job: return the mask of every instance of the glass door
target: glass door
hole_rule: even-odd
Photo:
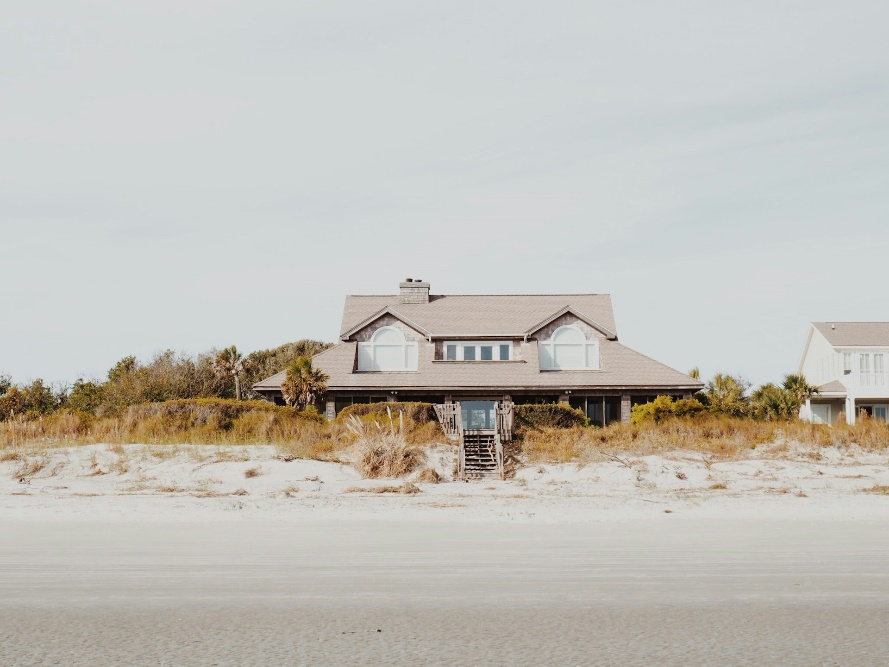
[[[496,427],[496,401],[461,401],[461,408],[464,429],[477,430],[494,430]]]

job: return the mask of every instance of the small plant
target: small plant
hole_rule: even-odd
[[[45,468],[49,462],[49,456],[37,455],[39,456],[30,456],[21,461],[20,464],[16,469],[13,476],[19,479],[31,477]]]
[[[416,478],[416,482],[425,483],[437,484],[441,482],[443,478],[433,467],[427,467],[420,471]]]
[[[724,483],[715,483],[707,487],[711,490],[723,490],[727,489],[727,485]]]
[[[582,411],[563,403],[554,404],[527,404],[515,406],[515,419],[517,426],[530,429],[551,428],[570,428],[576,426],[589,426],[589,421]]]
[[[260,467],[252,467],[254,468],[247,469],[244,473],[245,478],[254,478],[259,476],[263,474],[263,473]]]
[[[871,487],[862,489],[863,492],[868,493],[879,495],[885,495],[889,496],[889,485],[878,485],[876,484]]]
[[[347,487],[342,493],[365,493],[388,494],[403,494],[410,495],[420,493],[421,489],[410,482],[406,482],[398,486],[390,486],[392,485],[365,488],[363,487]]]

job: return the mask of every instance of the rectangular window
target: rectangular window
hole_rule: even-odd
[[[812,404],[811,407],[812,421],[816,424],[830,424],[830,406],[825,404]]]
[[[575,369],[586,368],[585,353],[585,345],[556,345],[554,348],[554,369]]]
[[[866,386],[870,386],[872,383],[872,377],[870,371],[870,354],[859,354],[860,374],[859,380],[861,385]]]
[[[511,359],[511,343],[502,341],[443,341],[442,360],[453,361],[506,361]]]
[[[402,369],[406,368],[405,359],[405,350],[404,346],[391,346],[379,345],[375,347],[374,370]]]
[[[851,374],[852,368],[852,357],[851,353],[843,353],[844,375]]]

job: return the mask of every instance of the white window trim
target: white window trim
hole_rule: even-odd
[[[359,342],[358,361],[358,372],[402,372],[417,371],[418,356],[419,348],[418,343],[414,341],[407,341],[402,331],[395,326],[384,326],[377,329],[368,342]],[[402,363],[401,367],[385,368],[379,368],[377,360],[376,347],[384,347],[391,348],[400,346],[402,350],[401,357]],[[401,339],[401,343],[375,343],[380,332],[392,331],[397,332]],[[371,368],[362,367],[361,362],[363,357],[362,350],[366,351],[371,361]]]
[[[479,348],[482,346],[493,346],[492,360],[485,360],[486,362],[497,361],[510,361],[514,359],[513,343],[508,340],[461,341],[453,340],[447,340],[443,342],[442,353],[442,360],[447,361],[467,361],[464,358],[464,347],[471,347]],[[506,345],[509,349],[509,355],[507,360],[500,360],[500,345]],[[447,350],[448,346],[456,346],[456,360],[449,360],[447,357]],[[481,361],[481,350],[477,349],[476,359],[468,361]]]
[[[595,365],[586,365],[574,368],[556,367],[553,364],[548,366],[544,364],[544,356],[539,353],[540,363],[540,370],[545,371],[576,370],[599,370],[601,365],[599,350],[599,343],[597,339],[587,339],[583,331],[578,327],[574,325],[563,325],[554,330],[550,338],[551,339],[538,341],[538,346],[547,349],[549,360],[555,360],[556,356],[555,349],[559,344],[555,342],[555,338],[558,333],[565,329],[570,329],[578,332],[584,340],[584,348],[583,359],[587,362],[590,358],[590,352],[592,349],[592,356],[595,361]],[[572,343],[569,345],[579,345],[579,343]]]

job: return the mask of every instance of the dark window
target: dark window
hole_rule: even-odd
[[[605,397],[604,407],[605,405],[605,421],[606,425],[613,422],[621,420],[621,401],[620,397]]]
[[[493,360],[493,346],[481,346],[481,360]]]
[[[464,356],[464,360],[476,360],[476,348],[473,346],[465,346],[463,349]]]
[[[500,360],[509,360],[510,345],[506,344],[499,345]]]
[[[445,360],[456,360],[457,356],[457,345],[446,345],[446,353]]]

